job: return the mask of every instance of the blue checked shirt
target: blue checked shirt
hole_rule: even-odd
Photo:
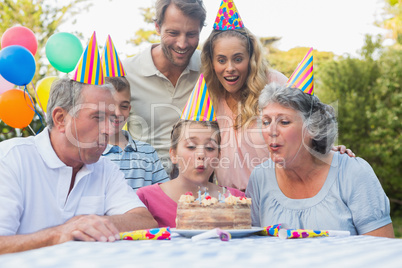
[[[169,178],[153,146],[147,143],[140,141],[134,141],[128,131],[122,130],[129,142],[123,151],[119,146],[108,144],[102,155],[110,159],[114,163],[118,165],[125,176],[127,183],[135,190],[141,187],[157,183],[169,181]]]

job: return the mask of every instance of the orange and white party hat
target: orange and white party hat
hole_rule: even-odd
[[[305,93],[312,95],[314,95],[314,86],[313,63],[313,48],[310,48],[309,50],[303,59],[299,64],[289,79],[286,85],[287,86],[293,87],[297,88],[301,90]]]
[[[119,77],[124,76],[126,75],[122,64],[120,60],[115,47],[109,34],[104,48],[104,51],[102,59],[101,57],[102,66],[104,73],[104,77]]]
[[[244,25],[235,5],[233,1],[234,0],[222,0],[220,7],[217,14],[216,20],[215,20],[213,28],[216,30],[230,30],[239,29],[244,27]]]
[[[216,121],[216,117],[214,109],[209,94],[205,80],[203,74],[201,74],[193,90],[181,115],[181,119],[185,120],[200,121]]]
[[[87,84],[98,85],[102,85],[104,82],[104,76],[102,68],[100,59],[100,55],[96,39],[95,31],[90,40],[88,45],[82,55],[76,67],[75,73],[73,77],[73,80],[83,83]]]

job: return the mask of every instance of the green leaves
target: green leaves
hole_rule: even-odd
[[[49,37],[58,32],[57,28],[62,24],[65,17],[72,16],[85,9],[89,6],[86,2],[88,0],[79,0],[63,1],[63,4],[56,1],[34,0],[2,0],[0,3],[0,38],[8,28],[16,25],[20,25],[31,29],[35,34],[38,41],[38,49],[35,56],[36,66],[36,72],[32,82],[34,84],[43,77],[57,74],[53,67],[48,68],[44,47]],[[31,131],[23,130],[22,131],[16,130],[0,122],[0,141],[17,136],[28,136],[33,134]],[[30,125],[34,131],[38,131],[42,126],[37,115],[35,115],[34,119]],[[28,84],[28,90],[32,97],[34,94],[32,86]]]
[[[402,181],[401,177],[402,149],[402,125],[401,121],[402,109],[402,50],[395,48],[381,49],[379,38],[373,41],[371,37],[367,36],[365,45],[362,49],[362,59],[348,57],[329,62],[315,75],[316,79],[320,81],[319,98],[332,102],[338,100],[339,144],[344,144],[355,152],[357,156],[364,158],[372,165],[388,196],[394,200],[402,200]]]

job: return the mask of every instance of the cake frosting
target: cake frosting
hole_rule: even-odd
[[[220,200],[207,194],[201,195],[196,199],[189,193],[181,196],[178,203],[176,222],[176,229],[211,229],[215,228],[228,229],[251,229],[251,214],[250,210],[251,204],[251,199],[244,197],[237,197],[229,194],[227,197],[221,197]]]

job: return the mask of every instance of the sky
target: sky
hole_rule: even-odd
[[[236,6],[245,26],[258,37],[269,37],[273,36],[282,38],[275,44],[278,49],[285,51],[295,47],[312,47],[320,51],[331,51],[338,55],[348,54],[355,56],[364,43],[364,34],[386,34],[385,30],[375,26],[374,22],[382,20],[384,0],[234,0]],[[142,49],[126,43],[130,38],[134,37],[135,32],[140,28],[153,29],[153,25],[144,23],[139,7],[150,7],[156,0],[89,0],[94,5],[87,11],[82,11],[76,18],[76,24],[72,24],[72,20],[68,21],[61,26],[59,30],[69,32],[77,31],[82,32],[84,37],[83,45],[84,47],[95,30],[99,46],[104,46],[109,33],[121,58],[137,53]],[[207,38],[211,31],[221,0],[203,0],[207,11],[206,27],[201,31],[200,44]]]

